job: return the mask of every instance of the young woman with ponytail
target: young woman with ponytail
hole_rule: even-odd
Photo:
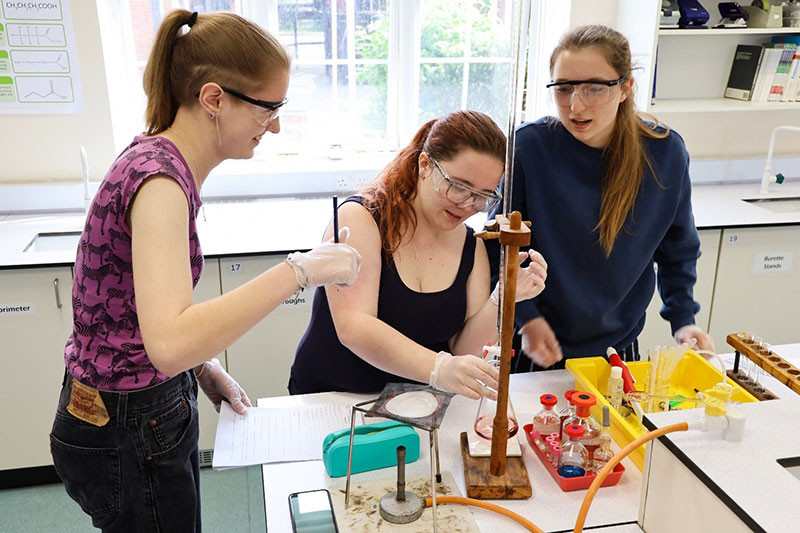
[[[195,220],[201,205],[200,189],[212,169],[226,158],[249,158],[266,132],[279,133],[278,111],[285,102],[291,59],[277,40],[255,24],[230,13],[200,14],[177,9],[166,16],[160,27],[143,78],[147,98],[146,133],[136,137],[114,162],[94,199],[77,251],[73,291],[74,329],[65,347],[66,370],[50,441],[55,467],[68,493],[103,531],[200,531],[197,396],[198,384],[218,409],[223,399],[242,415],[250,403],[245,393],[214,357],[296,291],[330,283],[353,284],[361,258],[349,244],[324,243],[306,253],[298,253],[234,291],[200,304],[192,304],[192,292],[202,273],[203,258]]]
[[[293,394],[328,391],[379,392],[388,382],[416,381],[476,399],[482,396],[496,397],[497,371],[484,360],[469,354],[480,354],[482,346],[497,339],[497,291],[490,297],[489,265],[483,240],[477,240],[464,221],[475,213],[491,209],[499,199],[496,190],[504,169],[505,137],[489,116],[473,111],[457,111],[425,123],[412,140],[361,194],[347,199],[341,206],[339,218],[352,229],[350,242],[364,258],[358,280],[352,287],[330,287],[318,289],[314,297],[311,322],[297,350],[288,389]],[[533,251],[520,254],[520,261],[532,258],[531,265],[519,271],[517,301],[536,296],[544,286],[547,265],[541,255]]]
[[[517,371],[529,370],[532,361],[542,367],[563,367],[562,358],[603,355],[610,345],[630,359],[638,359],[637,337],[644,326],[646,309],[652,298],[656,281],[664,304],[660,315],[669,322],[677,343],[696,339],[700,348],[713,349],[713,340],[693,323],[700,306],[692,299],[700,244],[692,213],[688,154],[681,137],[652,118],[643,118],[634,108],[632,68],[629,44],[623,34],[604,26],[589,24],[566,33],[550,58],[551,81],[548,85],[558,110],[558,118],[548,117],[521,126],[517,131],[511,205],[533,223],[531,245],[545,255],[555,274],[549,278],[548,288],[535,299],[517,305],[516,320],[520,329],[522,349],[531,359],[517,358]],[[497,261],[491,269],[497,276]]]

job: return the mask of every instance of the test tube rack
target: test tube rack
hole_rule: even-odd
[[[800,370],[772,351],[769,347],[757,344],[748,333],[736,333],[727,335],[727,343],[735,349],[735,357],[733,375],[740,375],[739,368],[740,354],[745,356],[796,393],[800,394]],[[775,398],[775,394],[769,393],[771,399]],[[748,388],[745,384],[740,383],[743,387]]]

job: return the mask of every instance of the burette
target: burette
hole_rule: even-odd
[[[518,119],[522,112],[522,100],[525,78],[524,74],[527,55],[528,34],[530,26],[531,0],[515,0],[514,5],[512,25],[512,60],[513,64],[510,70],[510,102],[507,126],[507,138],[505,158],[505,166],[503,190],[503,216],[507,218],[511,210],[512,200],[512,188],[511,183],[514,178],[514,166],[515,138]],[[507,254],[507,247],[501,246],[501,253],[499,273],[499,282],[503,282],[503,276],[508,259]],[[498,307],[497,328],[500,332],[502,321],[504,292],[501,286],[500,295],[500,301]]]

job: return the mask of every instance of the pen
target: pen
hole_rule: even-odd
[[[338,213],[338,199],[337,195],[333,195],[333,223],[334,239],[334,243],[339,243],[339,236]]]

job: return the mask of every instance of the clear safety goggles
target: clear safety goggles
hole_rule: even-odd
[[[550,89],[552,98],[559,107],[571,107],[576,94],[579,96],[584,105],[590,107],[604,104],[610,102],[614,95],[614,87],[618,86],[627,80],[626,76],[615,80],[576,80],[552,82],[547,84],[546,88]]]
[[[429,158],[438,172],[440,179],[433,177],[433,187],[436,192],[455,204],[460,208],[472,208],[482,212],[489,212],[500,202],[501,198],[499,192],[489,193],[482,192],[457,181],[450,177],[448,173],[444,170],[439,162],[429,154],[427,154]]]

